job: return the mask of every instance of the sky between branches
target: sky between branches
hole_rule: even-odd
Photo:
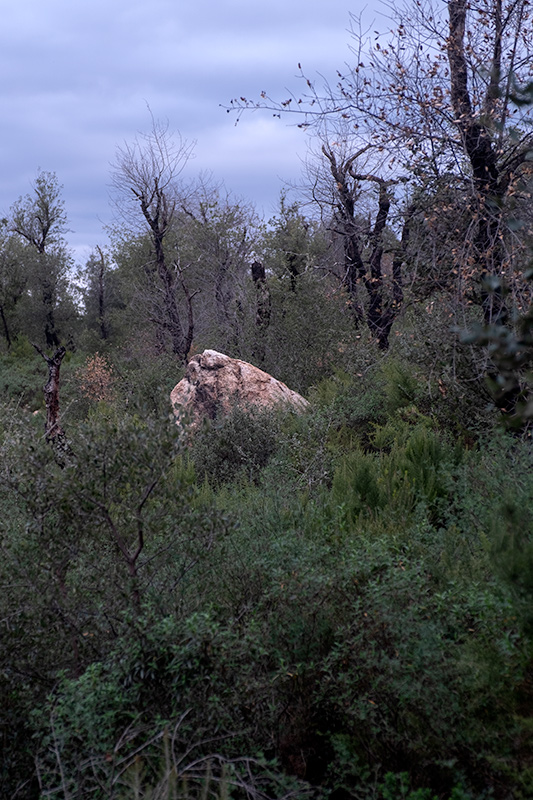
[[[236,127],[236,117],[222,109],[234,97],[258,98],[262,90],[279,99],[304,88],[297,77],[299,61],[310,78],[335,80],[335,71],[350,61],[350,15],[363,11],[362,0],[295,0],[193,0],[19,0],[4,6],[0,31],[0,66],[4,77],[0,90],[3,125],[1,144],[0,214],[4,215],[18,197],[29,192],[38,169],[56,172],[63,190],[71,231],[67,237],[78,260],[84,262],[95,245],[107,241],[102,226],[113,218],[108,198],[110,165],[117,147],[151,127],[150,113],[189,140],[196,140],[195,157],[188,166],[188,176],[206,172],[237,196],[254,202],[267,218],[275,212],[283,182],[298,180],[307,145],[306,135],[296,127],[263,112],[247,113]]]

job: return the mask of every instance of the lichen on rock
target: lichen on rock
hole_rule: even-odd
[[[187,418],[193,427],[205,419],[216,419],[229,413],[237,405],[268,409],[281,405],[300,413],[306,410],[309,405],[307,400],[267,373],[247,362],[227,356],[214,350],[206,350],[202,353],[193,356],[189,362],[185,376],[174,388],[170,396],[173,409],[178,423]]]

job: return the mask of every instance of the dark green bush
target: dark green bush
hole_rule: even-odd
[[[42,388],[47,378],[46,365],[25,337],[20,337],[13,344],[9,353],[0,356],[0,391],[5,401],[9,401],[14,405],[19,405],[35,411],[44,406]]]
[[[95,404],[68,432],[76,459],[61,470],[43,438],[39,421],[25,412],[2,414],[1,581],[0,733],[6,744],[0,792],[36,798],[56,790],[65,797],[171,797],[300,798],[444,800],[527,799],[531,781],[530,507],[533,497],[531,445],[501,434],[465,447],[442,426],[424,378],[397,356],[358,376],[337,372],[316,385],[309,414],[297,417],[239,409],[184,442],[166,409],[159,414],[135,401]],[[171,764],[187,773],[177,785]]]
[[[211,422],[207,422],[191,437],[190,455],[200,479],[207,478],[209,482],[216,486],[233,481],[253,481],[258,479],[260,471],[266,466],[278,447],[281,427],[281,412],[260,410],[235,405],[230,414]]]

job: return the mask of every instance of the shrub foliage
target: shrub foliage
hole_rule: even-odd
[[[460,439],[443,425],[448,397],[433,390],[422,370],[394,353],[374,368],[354,376],[339,369],[313,388],[311,413],[298,417],[240,410],[191,438],[181,436],[168,414],[117,395],[93,398],[84,418],[70,421],[73,463],[58,467],[42,436],[38,417],[8,404],[2,413],[1,625],[0,720],[3,754],[0,788],[1,796],[125,798],[287,797],[470,800],[529,797],[533,786],[532,740],[531,555],[532,454],[529,441],[494,429]]]

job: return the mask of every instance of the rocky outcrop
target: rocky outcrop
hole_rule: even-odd
[[[170,398],[178,422],[182,419],[188,419],[193,426],[205,419],[215,419],[228,413],[236,405],[267,409],[279,405],[283,405],[297,412],[302,412],[310,405],[302,396],[291,390],[283,383],[275,379],[267,373],[246,362],[228,356],[213,350],[206,350],[201,354],[193,356],[189,362],[185,376],[175,387],[171,393]]]

